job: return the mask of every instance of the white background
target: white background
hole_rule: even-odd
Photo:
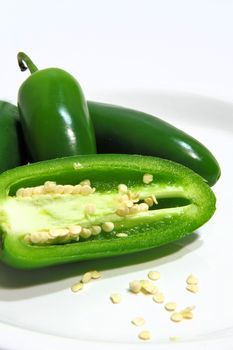
[[[233,97],[233,0],[115,0],[42,0],[38,1],[20,0],[0,0],[0,7],[0,98],[16,102],[18,88],[29,73],[21,73],[17,67],[16,56],[18,51],[25,51],[34,61],[39,68],[54,66],[64,68],[76,76],[83,88],[87,98],[101,98],[103,92],[129,90],[176,90],[202,94],[232,101]]]

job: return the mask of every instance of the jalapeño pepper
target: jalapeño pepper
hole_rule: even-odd
[[[0,101],[0,173],[6,170],[23,164],[26,157],[25,144],[24,146],[22,135],[22,131],[19,119],[19,115],[17,107],[10,103],[5,101]]]
[[[22,71],[29,68],[31,75],[22,85],[19,90],[18,97],[18,105],[23,129],[28,148],[30,150],[32,161],[36,161],[79,154],[85,154],[96,153],[95,139],[94,133],[87,106],[82,90],[76,79],[64,70],[56,68],[51,68],[39,70],[37,68],[26,54],[19,52],[18,57],[19,65]]]
[[[89,101],[88,106],[91,118],[94,126],[98,153],[122,153],[148,155],[155,156],[175,161],[188,167],[203,177],[208,183],[211,186],[215,184],[220,176],[220,167],[217,161],[211,152],[202,144],[191,136],[168,123],[154,116],[127,108],[101,103]]]
[[[89,259],[119,255],[139,251],[158,246],[179,239],[192,232],[210,219],[215,210],[215,197],[212,191],[199,175],[179,164],[167,160],[146,156],[120,155],[86,155],[45,161],[27,165],[10,170],[0,175],[0,225],[2,241],[1,258],[4,262],[13,266],[27,269]]]

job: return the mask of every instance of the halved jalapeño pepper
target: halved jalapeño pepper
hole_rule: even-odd
[[[155,247],[179,239],[195,230],[209,220],[215,210],[215,197],[212,191],[202,178],[191,170],[179,164],[167,160],[146,156],[120,155],[106,155],[102,154],[70,157],[36,163],[16,168],[0,175],[0,224],[2,241],[1,258],[6,263],[19,268],[34,268],[82,260],[119,255]]]

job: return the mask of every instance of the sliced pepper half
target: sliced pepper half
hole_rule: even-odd
[[[170,161],[148,156],[118,155],[108,155],[104,154],[69,157],[46,161],[19,167],[8,171],[0,175],[0,224],[2,244],[1,253],[1,259],[6,263],[15,267],[28,269],[96,258],[114,256],[147,249],[161,245],[179,239],[192,232],[210,219],[215,210],[215,197],[212,191],[202,178],[191,170],[179,164]]]

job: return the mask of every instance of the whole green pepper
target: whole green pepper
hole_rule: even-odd
[[[87,154],[96,153],[96,148],[93,127],[90,119],[86,102],[81,88],[78,82],[68,73],[62,69],[54,68],[39,70],[23,52],[18,53],[18,62],[22,72],[28,68],[32,74],[22,85],[19,90],[18,97],[18,105],[23,129],[28,148],[30,150],[32,161],[35,161],[79,154]]]
[[[23,142],[21,126],[20,124],[18,111],[17,107],[12,104],[5,101],[0,101],[0,172],[4,172],[5,170],[10,169],[23,164],[26,156],[25,148]]]
[[[219,178],[221,173],[219,165],[212,153],[201,143],[186,133],[178,129],[164,121],[154,116],[127,108],[101,103],[88,101],[88,107],[95,131],[97,148],[98,153],[122,153],[148,155],[155,156],[175,161],[184,165],[190,168],[196,172],[206,180],[210,186],[214,185]]]
[[[6,263],[15,267],[28,269],[82,260],[119,255],[139,251],[158,246],[179,239],[192,232],[210,219],[215,210],[215,196],[209,187],[200,176],[184,166],[170,161],[152,157],[127,155],[88,155],[63,158],[31,164],[7,171],[0,175],[0,228],[2,236],[2,248],[0,252],[1,259]]]

